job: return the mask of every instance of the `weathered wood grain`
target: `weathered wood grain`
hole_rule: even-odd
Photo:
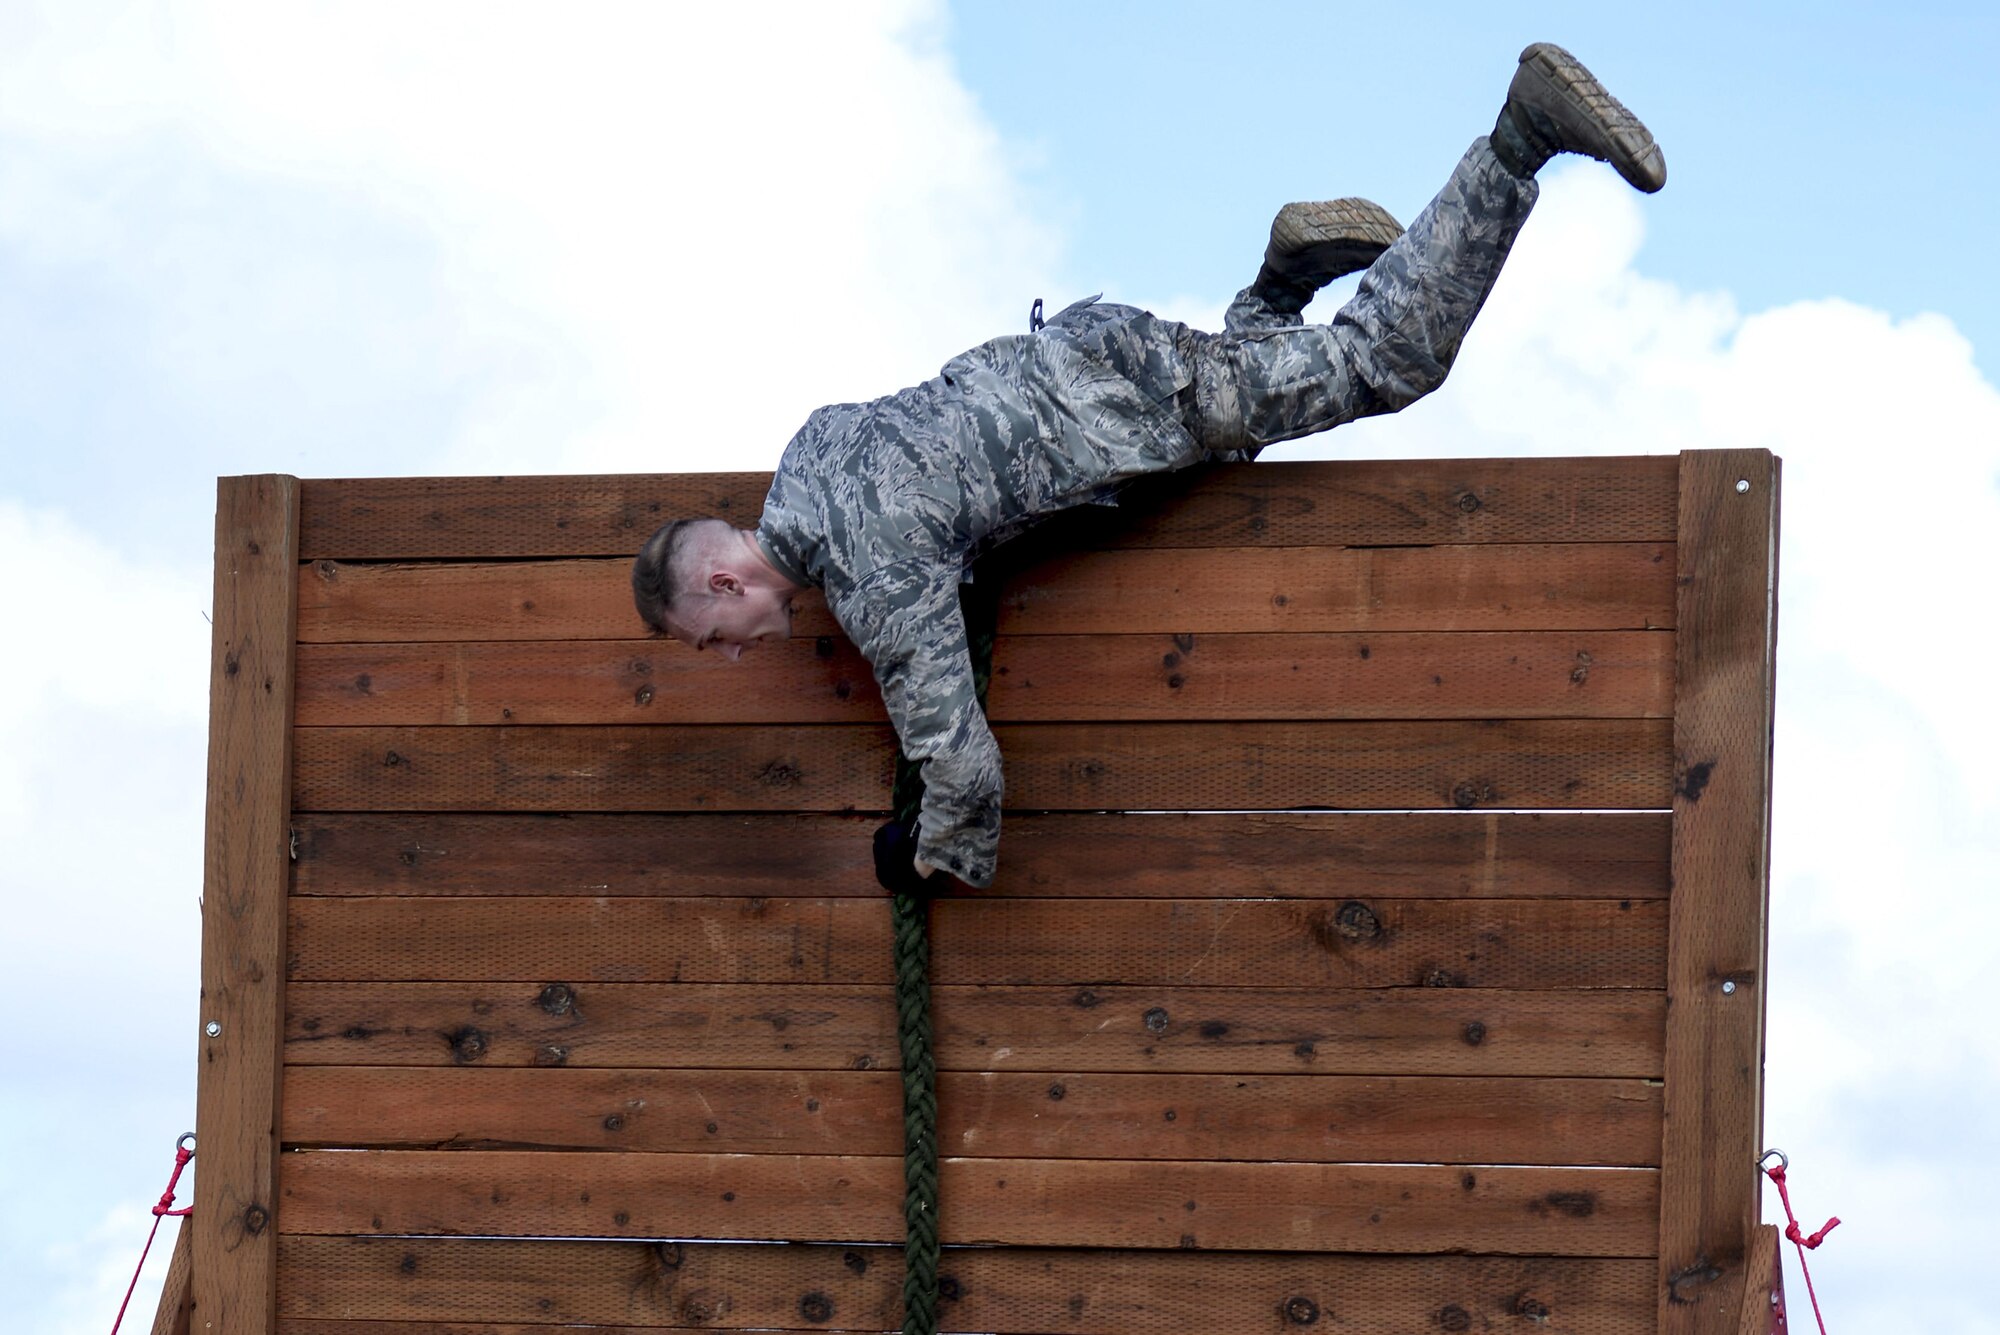
[[[1660,987],[1664,978],[1666,903],[1659,901],[1373,899],[1341,901],[990,899],[939,900],[931,921],[933,980],[940,985],[1121,984],[1190,986],[1463,987],[1521,988]],[[471,981],[560,979],[571,982],[878,983],[891,981],[890,927],[883,904],[863,899],[516,899],[294,899],[289,929],[288,975],[298,981]]]
[[[1070,896],[1083,886],[1093,898],[1345,897],[1663,898],[1668,890],[1670,816],[1663,812],[1456,812],[1191,814],[1022,813],[1008,817],[1000,872],[990,890],[954,889],[953,893],[1019,897]],[[871,817],[826,814],[506,815],[407,813],[303,813],[295,818],[294,895],[670,895],[774,896],[811,884],[818,893],[880,896],[870,856]]]
[[[1058,810],[1410,809],[1459,807],[1659,809],[1671,801],[1671,725],[1664,719],[1398,722],[1002,724],[995,731],[1007,761],[1008,803],[1019,808]],[[687,726],[635,728],[602,726],[309,728],[296,730],[295,803],[303,811],[828,811],[885,809],[894,737],[886,726]]]
[[[1735,1335],[1788,1335],[1783,1283],[1782,1254],[1779,1231],[1775,1226],[1760,1224],[1754,1229],[1746,1266],[1746,1279]]]
[[[1662,1335],[1733,1332],[1739,1315],[1751,1234],[1758,1221],[1764,1019],[1777,581],[1779,464],[1766,450],[1688,452],[1682,456],[1680,479],[1680,625],[1674,743],[1676,762],[1663,1195],[1660,1248],[1659,1318]]]
[[[1660,1085],[1640,1079],[1599,1079],[1108,1074],[1060,1070],[1052,1072],[944,1072],[939,1079],[939,1145],[944,1153],[993,1158],[1088,1158],[1657,1167],[1660,1142]],[[288,1147],[525,1148],[682,1153],[896,1155],[902,1152],[900,1081],[896,1071],[665,1071],[294,1066],[286,1069],[284,1142]]]
[[[946,1158],[939,1165],[940,1232],[945,1243],[1409,1254],[1462,1251],[1602,1257],[1649,1255],[1656,1240],[1657,1171],[1546,1167]],[[283,1156],[280,1182],[286,1231],[300,1233],[742,1239],[894,1243],[904,1235],[902,1155],[855,1156],[371,1150],[294,1152]]]
[[[193,1295],[204,1324],[228,1330],[267,1331],[273,1319],[275,1252],[273,1161],[276,1157],[285,952],[285,919],[292,756],[291,681],[296,634],[295,579],[298,492],[295,478],[265,475],[221,479],[218,486],[203,896],[197,1130],[201,1161],[194,1181]]]
[[[1374,990],[1163,987],[1108,984],[1083,987],[937,987],[933,993],[937,1061],[943,1070],[1118,1071],[1660,1077],[1665,1006],[1662,991],[1609,989],[1568,993],[1427,987]],[[894,999],[888,985],[587,984],[546,978],[522,983],[293,983],[288,990],[287,1060],[295,1064],[611,1068],[730,1068],[792,1071],[897,1069]]]
[[[1184,1335],[1191,1331],[1280,1331],[1335,1320],[1355,1331],[1531,1329],[1587,1335],[1640,1335],[1653,1329],[1651,1261],[1473,1256],[1383,1257],[998,1249],[949,1249],[944,1256],[941,1317],[946,1330],[1079,1335]],[[739,1246],[668,1243],[297,1237],[282,1240],[285,1317],[504,1322],[669,1322],[705,1328],[764,1329],[839,1326],[878,1331],[900,1325],[901,1255],[890,1247]]]
[[[1674,460],[1670,457],[1561,459],[1510,458],[1273,463],[1199,470],[1134,485],[1114,513],[1098,508],[1057,522],[1046,540],[1057,546],[1110,543],[1175,547],[1263,545],[1558,541],[1670,541],[1674,528]],[[630,555],[659,524],[684,515],[715,515],[751,527],[761,512],[769,473],[310,480],[303,486],[302,549],[306,558],[378,559]]]
[[[1674,647],[1671,631],[1002,637],[997,643],[986,713],[991,721],[1299,719],[1665,718],[1671,715]],[[826,653],[811,640],[795,639],[757,648],[736,663],[671,642],[635,646],[627,641],[306,644],[298,652],[296,720],[299,726],[806,723],[877,722],[886,718],[870,667],[843,639]]]
[[[1309,547],[1063,553],[1011,573],[993,572],[1006,585],[997,626],[1006,635],[1072,634],[1376,633],[1418,631],[1647,630],[1673,626],[1675,552],[1669,542],[1363,548]],[[308,642],[437,642],[595,640],[653,641],[631,606],[628,559],[366,565],[323,560],[300,568],[300,638]],[[839,635],[818,590],[798,595],[791,631],[796,638]]]

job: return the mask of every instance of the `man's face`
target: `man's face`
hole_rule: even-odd
[[[780,591],[739,586],[699,598],[687,598],[668,619],[667,628],[674,638],[703,652],[713,651],[732,661],[739,659],[743,651],[761,642],[789,638],[792,612],[790,593]]]

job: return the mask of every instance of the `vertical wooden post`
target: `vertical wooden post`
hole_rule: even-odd
[[[1736,1330],[1759,1205],[1757,1157],[1760,1151],[1780,468],[1768,450],[1686,451],[1680,464],[1675,778],[1662,1163],[1659,1306],[1661,1335],[1706,1335]]]
[[[275,1188],[289,841],[299,485],[291,476],[265,475],[220,479],[218,491],[204,888],[196,1175],[193,1211],[193,1331],[210,1335],[268,1335],[275,1326]]]

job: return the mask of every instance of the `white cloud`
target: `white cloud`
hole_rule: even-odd
[[[61,147],[63,164],[100,174],[114,161],[135,195],[156,187],[121,152],[197,153],[204,165],[311,186],[333,210],[424,237],[446,327],[426,329],[445,375],[471,383],[467,413],[450,434],[382,461],[399,471],[606,468],[669,470],[767,466],[811,407],[925,377],[961,347],[1026,318],[1022,293],[1038,290],[1056,247],[1022,199],[999,140],[954,78],[939,42],[939,19],[926,4],[577,8],[471,5],[297,7],[222,3],[93,15],[68,6],[1,71],[0,126]],[[199,284],[170,298],[186,322],[189,361],[212,369],[265,334],[310,351],[308,332],[282,326],[286,312],[381,315],[340,309],[343,274],[309,251],[259,266],[254,288],[206,263],[189,271]],[[21,244],[50,255],[149,254],[140,199],[106,201],[80,181],[28,178],[0,217]],[[353,295],[395,310],[387,293]],[[334,237],[304,236],[336,255]]]

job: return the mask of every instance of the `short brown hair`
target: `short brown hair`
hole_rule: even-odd
[[[714,524],[726,525],[726,521],[709,517],[677,519],[662,526],[645,542],[635,559],[631,577],[636,610],[643,621],[656,632],[666,634],[665,617],[685,590],[689,573],[686,568],[693,541],[703,526]]]

